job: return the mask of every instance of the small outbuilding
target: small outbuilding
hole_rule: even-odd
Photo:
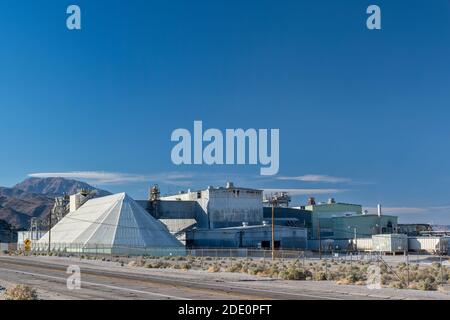
[[[372,250],[382,253],[393,253],[391,254],[400,253],[404,253],[408,251],[408,237],[403,234],[381,234],[377,235],[372,235]]]

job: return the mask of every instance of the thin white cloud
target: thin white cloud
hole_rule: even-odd
[[[290,194],[291,196],[310,195],[334,194],[348,191],[344,189],[303,189],[297,188],[295,189],[263,189],[266,194],[281,192],[286,192]]]
[[[192,178],[193,174],[175,173],[143,174],[132,174],[115,172],[93,171],[73,171],[71,172],[63,172],[41,173],[34,173],[28,174],[29,177],[42,178],[48,178],[57,177],[83,180],[90,183],[100,185],[128,184],[144,182],[154,183],[183,184],[190,182],[185,180]]]
[[[347,183],[352,182],[352,179],[348,178],[338,177],[325,175],[311,174],[306,174],[308,175],[298,176],[281,176],[276,178],[279,180],[295,181],[308,182],[315,182],[334,183]]]

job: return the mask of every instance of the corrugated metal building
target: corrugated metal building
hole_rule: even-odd
[[[360,205],[334,202],[336,201],[334,199],[330,199],[325,203],[316,203],[315,199],[311,198],[308,205],[299,207],[301,209],[306,210],[311,212],[311,231],[310,235],[312,239],[319,239],[319,229],[320,231],[320,239],[332,238],[336,238],[334,235],[334,231],[333,218],[338,217],[342,217],[354,215],[362,215],[362,206]]]
[[[307,210],[303,210],[298,208],[280,207],[275,207],[274,210],[275,221],[275,225],[288,226],[296,227],[311,228],[311,212]],[[272,218],[272,207],[264,207],[263,212],[264,220],[270,223]]]
[[[194,201],[199,205],[195,207],[196,213],[195,217],[199,228],[211,229],[233,227],[242,225],[242,222],[246,222],[250,225],[258,225],[262,223],[263,219],[263,190],[235,187],[232,183],[228,183],[226,187],[209,187],[205,190],[182,193],[176,195],[161,197],[160,202],[167,202],[173,201],[184,202],[190,202]],[[165,218],[162,214],[159,218]]]
[[[399,224],[398,227],[398,233],[407,234],[405,235],[412,236],[419,236],[424,232],[428,232],[432,231],[432,226],[429,224]]]
[[[356,233],[357,238],[367,238],[377,234],[385,234],[396,233],[398,217],[397,216],[383,215],[380,216],[376,215],[365,215],[355,215],[340,217],[332,217],[333,225],[333,230],[334,238],[339,239],[354,238]]]
[[[227,228],[207,230],[208,229],[195,229],[191,230],[186,233],[186,246],[193,248],[271,248],[272,229],[271,225],[260,225],[258,226],[247,226]],[[305,249],[307,246],[307,228],[300,228],[281,226],[275,226],[275,247],[282,249],[288,248],[291,249]]]

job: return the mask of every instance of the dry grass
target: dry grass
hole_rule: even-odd
[[[210,265],[207,270],[208,272],[212,273],[216,273],[221,271],[221,269],[219,265],[215,264],[211,265]]]
[[[6,290],[5,295],[6,300],[37,300],[38,296],[36,290],[28,286],[24,285],[16,285],[11,287]]]

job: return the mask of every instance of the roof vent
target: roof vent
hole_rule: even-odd
[[[242,222],[242,226],[244,227],[248,227],[248,222]]]

